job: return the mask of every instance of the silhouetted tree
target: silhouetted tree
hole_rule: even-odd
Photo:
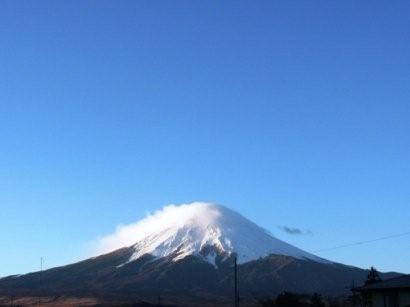
[[[330,307],[339,307],[352,306],[356,306],[350,302],[348,298],[328,298],[327,302],[327,306]]]
[[[311,305],[304,303],[307,301],[304,295],[287,292],[283,292],[277,296],[275,300],[268,298],[263,300],[259,300],[259,302],[260,306],[267,307],[306,307]]]
[[[321,295],[316,293],[312,295],[300,294],[293,293],[287,292],[283,292],[277,296],[276,300],[271,298],[267,298],[262,300],[258,300],[259,306],[264,307],[327,307],[336,307],[349,306],[347,300],[341,300],[329,298],[324,299]]]
[[[372,266],[368,274],[367,279],[365,283],[367,285],[376,283],[381,281],[381,279],[377,270]]]
[[[300,296],[292,293],[286,292],[283,293],[278,295],[277,299],[276,300],[276,306],[279,307],[287,307],[298,306],[300,302]]]
[[[258,302],[261,307],[274,307],[276,306],[275,301],[274,299],[270,298],[266,298],[264,299],[259,299]]]
[[[310,302],[312,307],[325,307],[325,303],[324,303],[321,295],[316,293],[315,294],[314,293],[310,299]]]

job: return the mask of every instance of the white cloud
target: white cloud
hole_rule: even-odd
[[[205,227],[213,220],[218,217],[219,213],[214,204],[202,202],[196,202],[189,204],[175,205],[173,204],[166,206],[160,210],[156,211],[152,214],[148,213],[144,219],[127,225],[119,225],[112,234],[102,237],[92,244],[92,254],[97,255],[104,254],[121,248],[131,246],[142,239],[154,233],[158,233],[172,227],[176,227],[186,225],[191,222]]]

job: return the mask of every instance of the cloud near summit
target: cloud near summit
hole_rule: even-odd
[[[193,202],[193,203],[177,205],[172,204],[164,207],[152,213],[148,213],[145,218],[130,224],[124,225],[119,225],[113,233],[102,237],[93,242],[91,247],[93,255],[100,255],[106,253],[125,247],[131,246],[140,240],[152,234],[161,232],[171,227],[182,226],[192,222],[202,225],[205,227],[219,216],[219,212],[216,205],[212,203],[200,202]]]

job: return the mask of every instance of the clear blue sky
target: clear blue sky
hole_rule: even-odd
[[[45,256],[46,267],[68,263],[84,257],[87,244],[100,236],[111,233],[118,224],[132,222],[168,203],[182,203],[197,200],[217,202],[231,207],[271,231],[278,237],[309,251],[410,231],[410,1],[92,1],[1,1],[0,17],[0,275],[38,270],[40,256]],[[323,257],[349,264],[410,273],[410,236],[321,253]],[[289,235],[277,228],[284,225],[312,231],[310,235]]]

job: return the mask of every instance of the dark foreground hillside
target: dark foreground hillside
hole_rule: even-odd
[[[35,297],[62,298],[74,298],[88,300],[86,305],[108,302],[148,302],[156,305],[159,299],[165,304],[172,304],[184,306],[197,306],[230,305],[232,301],[233,289],[233,257],[225,260],[221,257],[216,258],[215,266],[196,256],[189,256],[179,261],[175,262],[167,258],[155,259],[151,256],[147,255],[135,261],[127,262],[134,250],[127,248],[123,248],[115,252],[66,266],[20,276],[13,276],[0,279],[0,296],[7,298]],[[273,297],[284,291],[299,293],[320,293],[324,295],[334,296],[349,295],[352,281],[360,285],[366,278],[368,271],[345,265],[329,263],[322,263],[279,255],[273,255],[246,263],[238,266],[238,286],[243,305],[253,305],[259,298]],[[392,277],[396,274],[381,274],[385,278]]]

